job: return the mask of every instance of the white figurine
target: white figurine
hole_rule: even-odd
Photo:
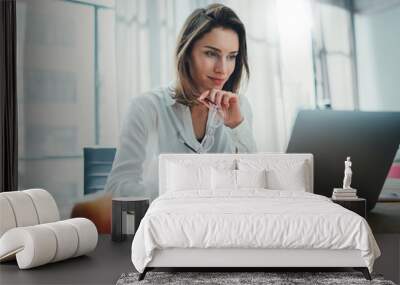
[[[344,162],[345,164],[344,178],[343,183],[343,189],[352,189],[350,185],[351,184],[352,174],[352,168],[351,170],[352,162],[350,161],[350,157],[347,157],[347,160]]]

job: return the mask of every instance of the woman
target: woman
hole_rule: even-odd
[[[251,110],[246,98],[237,94],[243,73],[249,76],[245,29],[241,21],[231,9],[220,4],[213,4],[204,9],[197,9],[188,17],[179,36],[176,52],[176,62],[177,80],[175,84],[132,99],[128,112],[121,131],[120,143],[110,175],[105,188],[115,196],[148,196],[154,199],[158,194],[158,184],[157,166],[159,153],[218,153],[255,152],[256,148],[251,129]]]
[[[78,203],[72,211],[71,217],[88,217],[95,223],[100,233],[110,233],[111,196],[147,196],[153,199],[158,196],[158,154],[163,153],[217,153],[256,152],[256,147],[251,129],[252,119],[250,107],[246,97],[237,95],[243,73],[249,77],[245,29],[242,23],[235,13],[227,7],[219,4],[213,4],[204,9],[197,9],[188,17],[179,36],[176,52],[177,79],[175,84],[132,99],[130,106],[121,131],[120,144],[106,186],[107,194],[93,201]]]
[[[120,145],[106,186],[107,190],[118,196],[146,195],[154,199],[157,195],[157,176],[155,172],[159,153],[177,153],[210,152],[214,153],[255,152],[256,150],[251,128],[251,114],[250,107],[246,98],[237,94],[243,73],[249,74],[245,33],[245,29],[241,21],[231,9],[220,4],[213,4],[204,9],[197,9],[188,17],[179,36],[176,52],[177,83],[133,99],[121,131]],[[223,119],[223,126],[218,123],[218,115]]]

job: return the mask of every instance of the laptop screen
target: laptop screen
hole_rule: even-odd
[[[312,153],[314,157],[314,193],[330,197],[334,188],[342,188],[344,173],[344,162],[349,155],[351,157],[353,173],[351,187],[357,189],[357,196],[367,199],[367,209],[371,210],[376,203],[400,143],[400,112],[373,112],[318,110],[303,110],[298,113],[287,149],[287,153]]]

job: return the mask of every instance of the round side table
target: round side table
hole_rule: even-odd
[[[138,228],[140,223],[146,212],[149,206],[149,198],[145,197],[117,197],[112,199],[112,216],[111,233],[112,241],[121,241],[125,240],[129,236],[133,236]]]

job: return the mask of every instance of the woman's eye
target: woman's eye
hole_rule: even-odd
[[[218,55],[214,52],[210,51],[206,51],[205,54],[210,57],[214,57]]]
[[[228,58],[228,59],[233,60],[235,60],[237,56],[238,55],[230,55]]]

